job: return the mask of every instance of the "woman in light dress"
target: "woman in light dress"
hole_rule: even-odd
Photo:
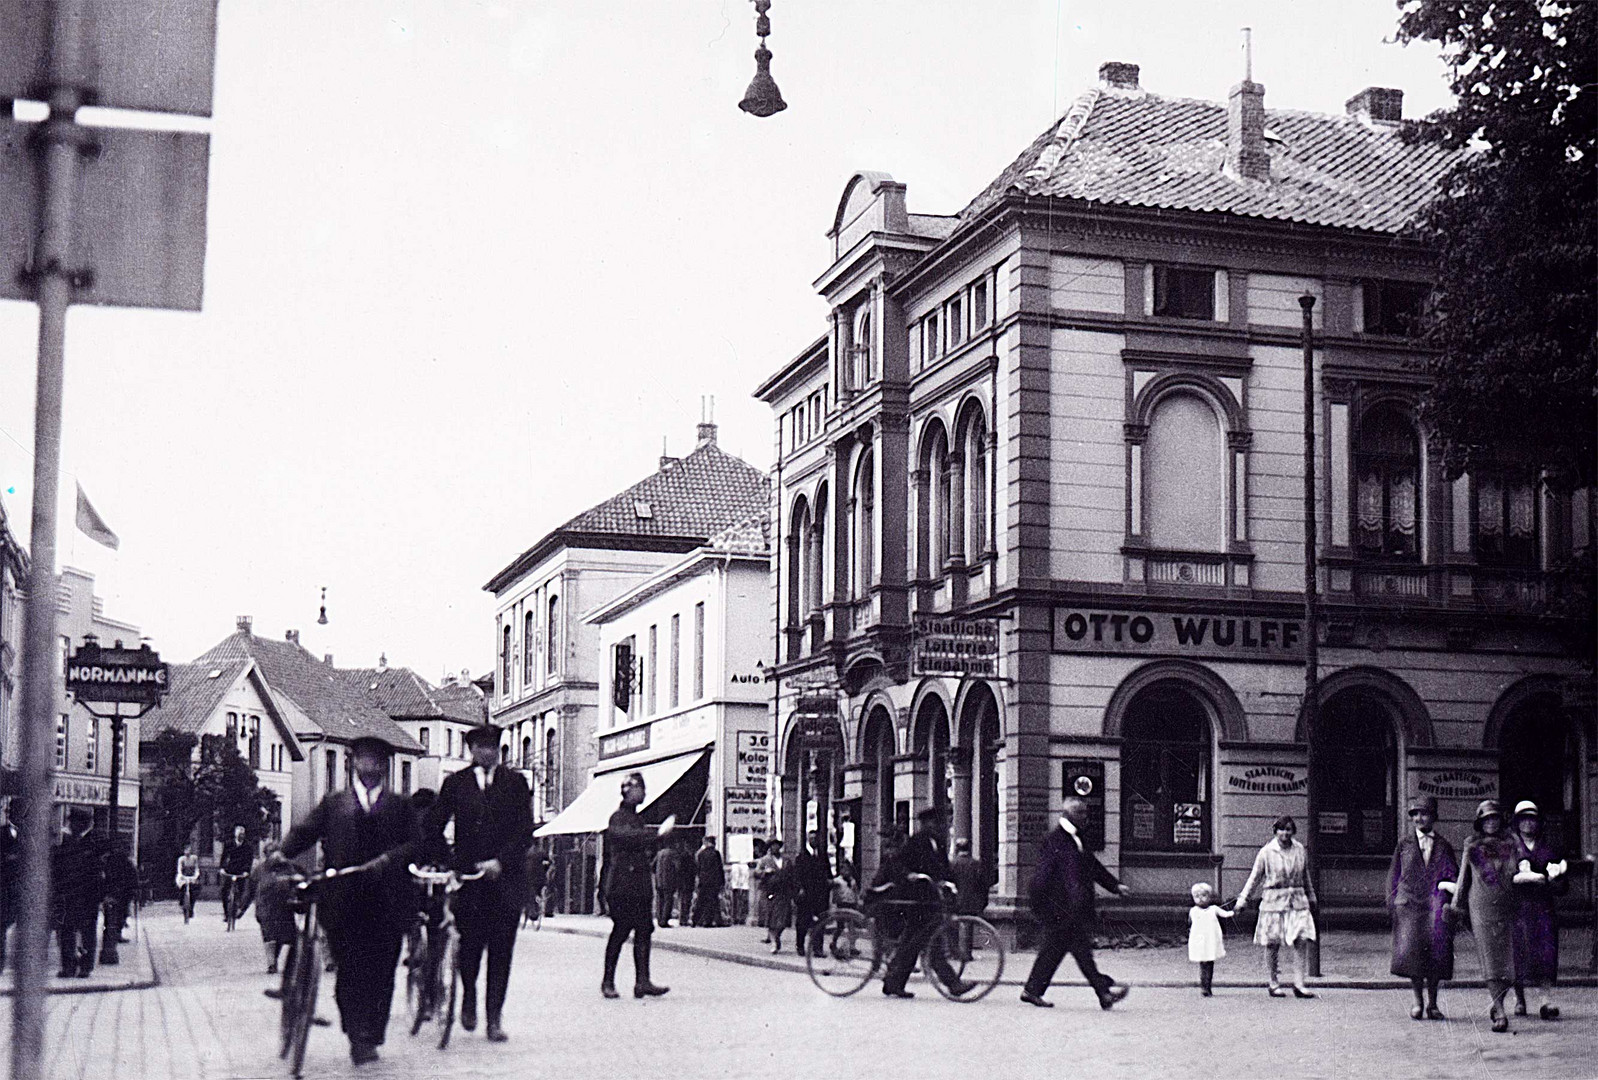
[[[1261,895],[1254,941],[1264,947],[1270,997],[1286,996],[1279,983],[1279,952],[1283,943],[1291,947],[1294,957],[1293,995],[1300,999],[1315,998],[1315,994],[1305,987],[1308,943],[1317,937],[1312,909],[1317,903],[1308,868],[1308,854],[1304,845],[1295,839],[1296,824],[1293,818],[1283,815],[1273,823],[1275,838],[1259,849],[1250,874],[1234,905],[1234,912],[1243,912],[1257,889]]]

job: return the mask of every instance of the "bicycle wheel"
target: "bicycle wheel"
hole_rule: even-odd
[[[286,1055],[290,1062],[293,1076],[300,1077],[308,1040],[308,1034],[314,1018],[321,975],[319,951],[314,937],[308,935],[300,942],[300,955],[296,958],[293,997],[293,1012]],[[285,994],[285,1009],[289,1008],[289,995]]]
[[[998,983],[1003,973],[1006,955],[1003,942],[995,928],[983,919],[973,916],[954,916],[944,920],[927,945],[922,959],[929,978],[943,996],[952,1001],[973,1002],[985,997]]]
[[[808,973],[816,986],[831,996],[846,997],[859,991],[877,971],[879,954],[871,921],[862,913],[849,909],[835,909],[825,916],[817,930],[812,931],[812,941],[818,933],[823,952],[818,957],[812,949],[806,949],[806,962]]]
[[[406,960],[406,998],[407,1014],[410,1020],[410,1035],[415,1036],[430,1016],[432,999],[428,992],[429,954],[429,934],[425,928],[419,928],[412,936],[409,943],[409,954]]]
[[[237,919],[236,904],[234,897],[235,889],[230,886],[224,896],[224,906],[227,932],[232,932],[235,928]]]
[[[447,1048],[454,1022],[457,999],[459,934],[452,928],[437,931],[435,936],[436,949],[430,950],[429,965],[432,990],[432,1014],[430,1021],[437,1036],[437,1045],[440,1050]]]

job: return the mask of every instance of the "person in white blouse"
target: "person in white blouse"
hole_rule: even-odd
[[[1308,869],[1308,853],[1304,845],[1295,839],[1296,823],[1292,817],[1283,815],[1273,823],[1275,838],[1262,847],[1256,857],[1251,872],[1234,905],[1234,912],[1243,912],[1257,890],[1261,896],[1254,941],[1265,948],[1269,995],[1276,997],[1286,996],[1279,983],[1279,950],[1284,943],[1290,946],[1294,957],[1293,995],[1298,998],[1312,998],[1317,996],[1305,987],[1308,942],[1317,937],[1312,909],[1317,903]]]

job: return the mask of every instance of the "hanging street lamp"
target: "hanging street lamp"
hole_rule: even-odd
[[[755,53],[757,71],[738,107],[744,111],[758,117],[769,117],[785,109],[787,105],[770,73],[771,54],[764,41],[770,32],[770,20],[766,13],[771,5],[771,0],[753,0],[757,12],[756,29],[760,42]]]

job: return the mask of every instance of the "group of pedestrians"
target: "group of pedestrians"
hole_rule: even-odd
[[[126,942],[125,929],[139,887],[138,870],[131,858],[127,841],[121,837],[108,840],[95,829],[92,811],[81,806],[68,809],[66,831],[52,853],[51,917],[58,941],[60,959],[59,978],[88,978],[97,962],[108,965],[118,964],[117,944]],[[9,814],[0,824],[0,969],[4,969],[7,958],[6,938],[23,900],[20,888],[21,841]]]
[[[678,921],[681,926],[718,927],[729,925],[723,902],[723,891],[727,883],[725,868],[713,838],[707,835],[696,852],[687,842],[661,845],[653,858],[655,918],[661,928],[671,927],[674,904]]]

